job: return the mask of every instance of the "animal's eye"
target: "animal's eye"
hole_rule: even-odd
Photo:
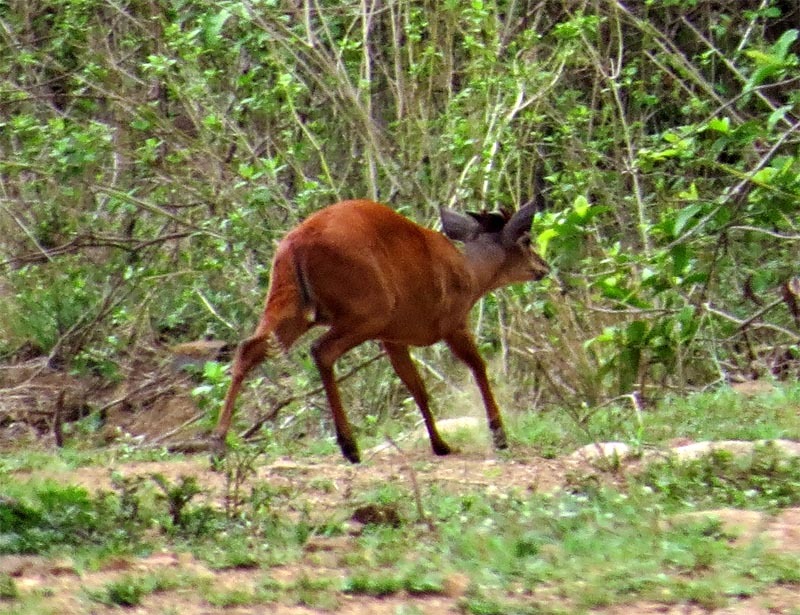
[[[530,235],[525,234],[519,241],[519,243],[522,247],[526,248],[530,248],[532,243],[532,241]]]

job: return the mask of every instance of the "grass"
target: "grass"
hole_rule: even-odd
[[[58,471],[68,471],[78,466],[72,463],[70,459],[52,452],[43,450],[22,450],[10,455],[5,455],[0,456],[0,477],[4,474],[14,472],[43,470]]]
[[[413,490],[403,471],[393,482],[375,482],[346,498],[339,483],[324,476],[296,476],[291,488],[263,484],[248,473],[234,506],[210,505],[201,479],[120,481],[108,492],[92,492],[65,482],[30,478],[28,468],[56,468],[59,473],[91,461],[76,454],[21,454],[6,456],[0,471],[0,552],[38,554],[54,560],[69,554],[87,576],[119,557],[135,560],[138,554],[162,550],[190,554],[209,571],[202,578],[168,569],[137,573],[124,570],[98,588],[83,590],[90,603],[134,608],[156,593],[176,592],[219,608],[280,603],[334,611],[346,595],[366,597],[452,595],[464,613],[575,613],[642,600],[717,608],[772,587],[800,585],[800,557],[767,549],[760,543],[738,544],[717,521],[705,519],[682,524],[663,521],[679,513],[728,506],[773,512],[800,504],[800,460],[784,458],[767,444],[745,459],[719,452],[687,463],[657,462],[623,479],[589,468],[569,482],[569,490],[553,494],[505,489],[489,480],[490,488],[471,482],[420,483],[420,494],[428,523],[419,522]],[[696,439],[798,437],[797,386],[746,400],[725,391],[666,401],[639,421],[621,409],[600,409],[591,415],[583,427],[554,412],[509,420],[513,437],[521,448],[556,453],[555,440],[566,442],[567,451],[598,436],[616,440],[662,441],[685,434]],[[0,610],[17,613],[48,612],[47,601],[7,575],[0,575]],[[396,509],[400,523],[371,523],[351,537],[346,522],[355,507],[369,504]],[[334,551],[310,552],[304,547],[312,536],[345,538]],[[224,571],[249,578],[251,583],[230,586],[213,578]],[[290,580],[278,581],[269,573],[280,568],[300,571]],[[338,507],[321,506],[311,494],[323,494]],[[462,577],[467,579],[454,595],[449,580]]]
[[[5,573],[0,573],[0,601],[7,600],[11,600],[15,599],[19,596],[19,592],[16,583],[12,577]]]
[[[78,440],[69,440],[67,446],[58,450],[34,449],[15,451],[13,455],[3,454],[0,458],[0,477],[5,473],[29,471],[69,472],[81,467],[94,466],[110,466],[120,462],[145,461],[176,461],[182,459],[181,455],[168,453],[163,449],[141,448],[133,447],[124,443],[117,446],[100,449],[85,449]]]
[[[87,596],[94,602],[109,606],[130,607],[139,606],[145,597],[156,592],[165,592],[177,590],[195,589],[204,586],[207,582],[196,576],[167,569],[162,571],[137,574],[126,573],[104,584],[99,588],[86,591]]]
[[[800,505],[800,457],[784,458],[774,446],[768,443],[756,447],[752,456],[735,457],[726,451],[716,451],[701,459],[679,463],[672,460],[651,464],[633,480],[638,484],[644,486],[657,495],[667,509],[693,508],[702,509],[720,506],[773,511],[783,508]]]
[[[800,400],[800,385],[794,385],[778,387],[772,392],[751,397],[743,396],[726,387],[710,392],[683,398],[671,398],[666,400],[653,412],[646,413],[644,423],[645,430],[654,441],[675,437],[688,437],[698,440],[712,440],[733,439],[750,440],[783,438],[800,440],[800,417],[796,410]]]
[[[800,415],[796,410],[800,402],[800,383],[776,386],[775,391],[750,397],[741,395],[728,387],[684,397],[668,397],[638,415],[629,404],[567,410],[556,408],[537,413],[516,413],[507,417],[513,443],[535,449],[541,456],[554,457],[587,444],[599,441],[622,441],[637,445],[658,445],[674,438],[689,438],[696,441],[736,439],[744,440],[774,439],[779,438],[800,439]]]

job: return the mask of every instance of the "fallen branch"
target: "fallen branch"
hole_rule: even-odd
[[[147,443],[147,447],[155,446],[157,444],[178,433],[187,427],[199,421],[206,415],[204,411],[196,414],[182,423],[178,426],[151,440]]]
[[[123,396],[114,399],[108,402],[96,410],[97,413],[102,413],[117,405],[125,403],[138,393],[152,386],[157,384],[165,379],[164,374],[157,374],[157,376],[149,379],[131,390],[127,391]],[[153,397],[148,400],[150,403],[159,397],[170,392],[174,385],[170,384],[159,391],[156,392]]]

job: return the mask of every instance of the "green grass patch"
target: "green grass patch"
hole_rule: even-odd
[[[800,402],[800,384],[776,384],[775,390],[747,397],[726,386],[713,391],[693,394],[683,397],[671,396],[660,401],[653,407],[637,413],[630,404],[602,406],[595,408],[552,408],[535,413],[507,413],[507,422],[510,432],[512,446],[531,447],[544,457],[556,457],[572,451],[586,444],[602,441],[622,441],[636,446],[649,445],[661,445],[674,438],[685,437],[694,440],[721,440],[800,439],[800,415],[796,410]]]
[[[102,449],[73,446],[80,443],[76,440],[70,440],[66,447],[55,450],[25,450],[15,451],[13,455],[5,454],[0,457],[0,478],[5,474],[12,475],[16,473],[44,471],[56,473],[73,471],[78,468],[90,466],[110,467],[120,462],[141,461],[176,461],[182,459],[182,456],[168,453],[165,449],[153,448],[144,448],[122,443],[115,446]]]
[[[192,575],[188,575],[168,570],[140,574],[126,574],[107,582],[100,589],[87,590],[87,594],[91,600],[108,606],[131,607],[139,606],[144,597],[156,592],[163,592],[202,585],[206,582]]]
[[[5,454],[0,457],[0,476],[17,472],[31,472],[39,470],[60,471],[66,471],[74,469],[77,465],[74,456],[70,455],[61,455],[52,452],[39,450],[17,451],[12,455]]]
[[[170,538],[181,539],[189,538],[196,539],[215,534],[224,526],[226,519],[222,511],[201,503],[195,504],[190,500],[200,492],[193,480],[179,480],[173,484],[160,477],[140,477],[129,479],[112,475],[112,490],[91,492],[82,487],[50,479],[19,480],[10,475],[0,487],[0,554],[49,554],[65,550],[85,556],[90,550],[96,558],[144,551],[150,548],[154,540],[166,541]]]
[[[346,580],[342,583],[308,574],[286,585],[267,578],[251,587],[221,588],[210,582],[202,588],[203,599],[220,608],[280,602],[328,610],[336,608],[341,592],[376,597],[399,594],[444,594],[447,576],[457,572],[468,577],[469,589],[460,600],[464,613],[579,613],[605,606],[644,599],[665,603],[693,602],[714,609],[770,585],[800,582],[798,558],[735,545],[714,520],[673,526],[660,521],[672,511],[717,506],[735,494],[746,499],[756,485],[771,481],[780,486],[796,473],[796,466],[774,458],[767,448],[747,467],[714,456],[683,467],[664,465],[647,471],[625,491],[597,485],[585,491],[555,495],[510,492],[489,496],[482,490],[449,490],[439,487],[424,488],[423,503],[436,531],[423,524],[404,522],[398,526],[370,525],[337,560]],[[188,548],[213,568],[261,569],[302,561],[308,521],[277,516],[260,508],[244,508],[253,512],[245,524],[229,519],[223,530],[204,535],[163,533],[160,540],[174,548]],[[89,513],[96,515],[102,499],[70,488],[21,507],[13,525],[21,535],[25,527],[61,531],[82,549],[100,549],[104,536]],[[148,594],[186,586],[189,582],[169,574],[123,575],[89,594],[94,602],[123,607],[138,606]],[[52,510],[41,504],[50,498],[62,505],[68,502],[85,527],[78,533],[73,525],[45,522]],[[400,497],[396,487],[374,490],[369,499],[376,501]],[[709,488],[709,476],[726,487],[720,494]],[[142,535],[132,532],[125,538],[141,545]],[[536,601],[519,599],[536,591]],[[765,495],[766,501],[789,502]]]
[[[411,561],[407,559],[394,561],[395,566],[389,566],[385,560],[379,563],[385,567],[377,570],[371,566],[353,572],[344,582],[343,589],[346,593],[361,594],[379,597],[393,594],[403,590],[412,595],[441,594],[444,589],[444,573],[446,569],[446,563],[435,557],[427,557]],[[404,558],[404,553],[397,551],[396,542],[394,547],[390,546],[389,550],[398,557]]]
[[[661,463],[650,464],[643,472],[632,479],[634,483],[642,486],[656,494],[667,510],[679,510],[683,508],[694,508],[699,509],[723,506],[749,509],[774,510],[800,504],[800,457],[785,457],[774,445],[767,443],[761,446],[756,446],[752,455],[736,456],[724,450],[715,451],[699,459],[682,462],[671,460]]]
[[[644,430],[650,440],[657,441],[677,437],[687,437],[697,440],[716,440],[731,439],[750,440],[783,438],[800,440],[800,416],[796,410],[800,400],[800,384],[777,385],[773,391],[752,396],[745,396],[728,387],[684,397],[671,397],[660,403],[657,408],[643,414]]]
[[[9,575],[5,573],[0,573],[0,601],[6,601],[15,599],[20,595],[15,580]]]
[[[0,492],[0,553],[41,553],[63,545],[74,546],[85,544],[127,543],[134,528],[129,524],[120,522],[123,516],[114,498],[106,495],[92,496],[84,488],[68,485],[64,486],[51,481],[46,481],[36,485],[6,485]]]

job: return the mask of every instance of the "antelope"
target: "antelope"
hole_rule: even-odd
[[[443,340],[457,358],[470,368],[482,395],[495,449],[508,447],[501,415],[491,389],[485,366],[469,328],[468,317],[472,306],[489,291],[512,283],[542,279],[549,271],[549,265],[531,248],[530,227],[537,206],[531,202],[511,216],[504,213],[471,213],[464,215],[443,207],[440,211],[443,234],[418,225],[384,205],[367,200],[347,200],[317,211],[288,233],[277,245],[264,311],[254,333],[238,346],[232,369],[232,378],[212,440],[217,450],[223,453],[237,395],[247,374],[264,359],[275,343],[286,352],[303,333],[316,326],[328,327],[311,345],[311,354],[320,375],[334,423],[337,441],[344,458],[355,464],[362,458],[340,398],[333,367],[340,356],[367,340],[379,340],[391,364],[420,409],[435,455],[448,455],[452,450],[437,431],[425,386],[409,354],[409,346],[427,346]],[[461,251],[450,240],[464,243]]]

